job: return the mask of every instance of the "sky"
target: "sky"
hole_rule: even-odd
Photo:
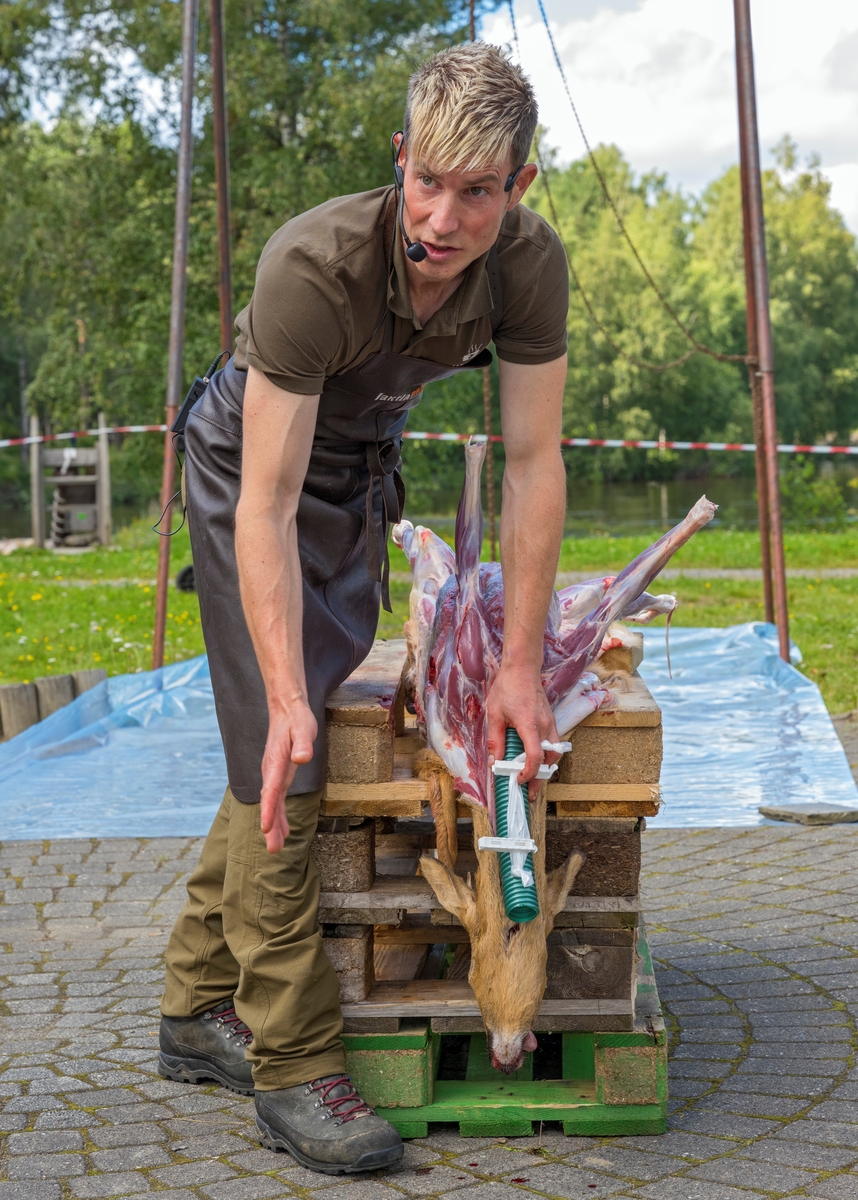
[[[667,172],[671,183],[697,193],[738,159],[733,13],[732,0],[544,0],[574,101],[591,144],[616,143],[638,173],[656,169]],[[771,148],[787,133],[797,144],[801,163],[817,153],[824,176],[832,182],[832,200],[854,233],[858,234],[858,2],[852,0],[751,0],[762,165],[772,164]],[[535,85],[548,143],[558,148],[562,163],[578,157],[585,151],[561,83],[535,0],[515,0],[522,64]],[[503,8],[483,22],[482,37],[496,44],[513,42],[509,11]]]

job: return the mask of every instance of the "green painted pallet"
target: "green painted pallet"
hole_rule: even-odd
[[[345,1036],[348,1068],[360,1093],[405,1137],[425,1137],[432,1122],[457,1123],[461,1136],[530,1136],[534,1122],[561,1122],[566,1135],[608,1136],[663,1133],[666,1126],[667,1077],[666,1040],[648,946],[641,932],[638,941],[639,962],[634,1030],[624,1033],[562,1033],[562,1079],[534,1081],[532,1055],[515,1075],[504,1077],[490,1066],[485,1035],[472,1034],[464,1080],[437,1079],[440,1038],[431,1033],[427,1021],[413,1021],[399,1034]]]

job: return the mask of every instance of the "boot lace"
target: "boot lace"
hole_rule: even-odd
[[[316,1107],[325,1106],[329,1111],[323,1115],[323,1119],[334,1117],[338,1125],[363,1116],[375,1115],[374,1109],[364,1102],[354,1088],[349,1077],[345,1074],[309,1083],[305,1093],[320,1092],[320,1100],[316,1102]],[[345,1094],[334,1098],[331,1094],[332,1090],[345,1085],[349,1091]],[[352,1105],[342,1110],[342,1105]]]
[[[217,1013],[207,1013],[206,1018],[216,1021],[219,1028],[227,1028],[227,1040],[235,1036],[242,1040],[246,1046],[253,1040],[253,1033],[240,1019],[234,1008],[229,1008]]]

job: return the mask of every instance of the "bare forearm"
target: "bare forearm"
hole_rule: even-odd
[[[236,547],[242,604],[265,686],[270,707],[287,705],[297,700],[307,701],[302,642],[302,584],[294,512],[287,516],[278,505],[260,505],[242,500],[236,515]]]
[[[501,527],[501,554],[503,567],[505,604],[504,661],[511,666],[541,666],[545,623],[554,586],[564,522],[566,499],[565,473],[559,448],[552,447],[537,463],[529,462],[526,469],[508,466],[504,476]]]

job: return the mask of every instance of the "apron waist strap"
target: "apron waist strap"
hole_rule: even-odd
[[[366,461],[370,476],[366,497],[366,549],[368,573],[371,579],[381,583],[382,603],[384,610],[390,613],[388,533],[389,526],[401,519],[404,506],[405,490],[398,468],[400,464],[400,445],[398,439],[392,439],[382,442],[366,442]],[[376,522],[374,499],[377,486],[380,491],[382,506],[382,517],[380,522]]]

